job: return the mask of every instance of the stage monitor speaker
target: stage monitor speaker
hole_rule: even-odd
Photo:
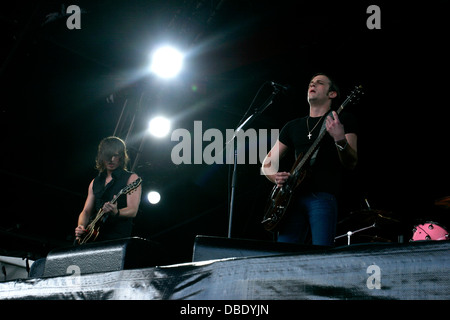
[[[250,239],[227,238],[199,235],[195,237],[192,262],[210,260],[237,257],[249,257],[275,255],[281,254],[305,252],[310,251],[323,250],[328,249],[328,247],[309,245],[304,245],[266,241],[262,241]]]
[[[171,259],[167,251],[162,249],[160,245],[156,243],[142,238],[134,237],[122,239],[98,242],[87,243],[82,245],[65,248],[51,250],[46,258],[43,277],[50,277],[61,276],[74,273],[85,274],[104,272],[151,267],[158,265],[165,265],[170,263]]]

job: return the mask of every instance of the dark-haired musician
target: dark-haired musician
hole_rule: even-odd
[[[98,212],[101,208],[108,217],[100,229],[99,235],[96,241],[109,240],[130,237],[132,232],[132,221],[138,212],[141,196],[141,186],[139,185],[134,192],[124,195],[118,198],[117,202],[113,203],[111,201],[115,195],[119,193],[121,189],[137,180],[138,175],[127,170],[127,165],[129,161],[125,143],[121,138],[111,136],[104,139],[99,143],[96,161],[96,168],[99,172],[99,175],[89,183],[88,193],[83,210],[81,212],[78,219],[78,225],[75,230],[75,236],[77,240],[82,238],[86,233],[86,228],[91,220]]]
[[[310,81],[307,93],[307,97],[310,107],[309,115],[289,122],[283,127],[277,141],[264,160],[262,167],[263,174],[272,182],[281,188],[291,174],[288,172],[278,172],[279,159],[284,156],[288,149],[295,150],[296,157],[307,152],[319,134],[323,123],[325,120],[327,133],[320,144],[319,150],[310,169],[310,174],[297,189],[287,212],[279,226],[278,237],[278,242],[304,243],[309,229],[312,237],[312,244],[316,245],[333,246],[337,221],[337,195],[340,188],[343,171],[347,169],[353,169],[358,162],[357,149],[357,130],[355,118],[344,112],[338,116],[332,108],[332,102],[339,97],[339,89],[331,78],[325,74],[316,74]]]

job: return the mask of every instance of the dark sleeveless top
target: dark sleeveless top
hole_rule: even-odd
[[[104,203],[112,200],[114,196],[119,193],[119,191],[127,185],[129,177],[133,173],[119,168],[112,172],[112,180],[105,186],[106,178],[106,172],[102,172],[94,179],[93,186],[93,191],[95,198],[95,207],[96,213],[101,209]],[[97,241],[109,240],[130,237],[132,232],[133,222],[132,218],[117,216],[109,216],[101,227],[100,226],[99,235]],[[127,206],[127,195],[121,195],[117,201],[117,206],[119,210]]]

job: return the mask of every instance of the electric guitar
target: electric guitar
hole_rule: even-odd
[[[78,244],[83,244],[95,241],[100,233],[100,229],[108,217],[108,216],[101,207],[94,219],[90,222],[86,228],[87,232],[82,236],[82,238],[77,240]],[[116,203],[119,197],[125,194],[128,194],[134,191],[142,183],[142,179],[140,177],[131,183],[126,186],[117,193],[110,202],[113,204]]]
[[[296,160],[290,172],[290,176],[289,177],[282,187],[275,186],[271,192],[269,200],[266,206],[265,213],[262,221],[263,227],[268,231],[274,231],[285,216],[287,210],[295,189],[297,188],[306,177],[311,158],[316,150],[317,150],[321,141],[326,134],[326,130],[321,130],[321,132],[304,156],[301,153]],[[348,104],[359,99],[362,93],[362,86],[357,86],[350,94],[338,109],[336,112],[339,114],[345,107]]]

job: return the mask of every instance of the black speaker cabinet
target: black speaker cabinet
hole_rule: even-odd
[[[282,243],[267,241],[263,241],[248,239],[227,238],[197,235],[194,242],[193,256],[192,261],[195,262],[209,260],[237,257],[248,257],[263,256],[283,254],[304,252],[308,251],[323,250],[328,247],[308,245],[302,245],[286,243]]]
[[[167,251],[162,249],[160,245],[151,241],[142,238],[134,237],[108,241],[87,243],[82,245],[52,250],[46,257],[43,277],[53,277],[76,273],[83,275],[84,274],[115,271],[127,269],[145,268],[170,263],[170,258]]]

